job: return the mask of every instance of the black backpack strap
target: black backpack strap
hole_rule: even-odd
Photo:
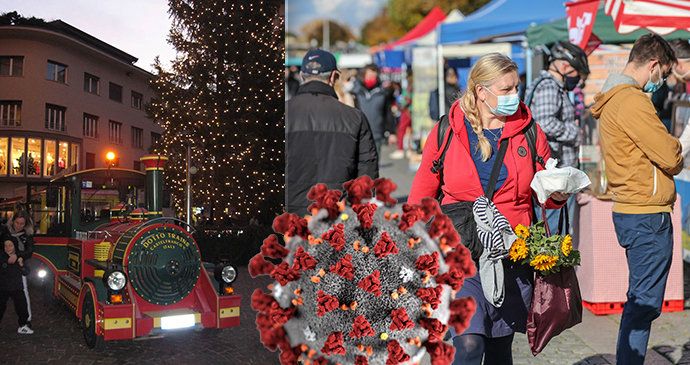
[[[446,133],[450,126],[449,119],[447,115],[443,115],[440,119],[438,123],[437,136],[437,145],[439,149],[443,148],[441,153],[437,159],[433,161],[431,169],[432,173],[437,174],[442,174],[444,160],[452,138],[446,138]]]
[[[531,155],[534,170],[536,173],[536,164],[539,163],[543,167],[545,167],[545,162],[542,157],[538,153],[536,148],[537,132],[536,122],[532,118],[529,123],[524,132]]]
[[[438,122],[437,135],[437,145],[442,151],[438,158],[432,162],[431,172],[439,175],[439,187],[436,194],[436,198],[440,203],[443,199],[443,195],[441,187],[443,186],[443,175],[444,159],[452,139],[452,133],[446,133],[450,128],[450,123],[447,115],[443,115]]]
[[[484,195],[491,201],[495,192],[495,188],[499,174],[503,164],[504,159],[507,149],[509,140],[506,138],[501,141],[497,155],[493,165],[489,181],[487,186],[487,190]]]

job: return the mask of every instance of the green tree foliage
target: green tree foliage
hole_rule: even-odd
[[[436,0],[432,1],[428,0],[388,0],[388,13],[392,22],[400,26],[407,31],[411,29],[421,21],[435,6],[439,6],[446,14],[454,9],[458,9],[464,14],[470,14],[490,1],[491,0]]]
[[[16,11],[8,12],[0,14],[0,25],[38,25],[45,24],[45,21],[43,19],[34,17],[26,18],[22,16]]]
[[[467,15],[475,11],[491,0],[389,0],[387,5],[377,16],[366,23],[362,29],[361,42],[368,45],[376,45],[392,41],[400,37],[419,23],[435,6],[439,6],[446,14],[455,9],[460,10],[463,14]]]
[[[361,42],[367,45],[372,46],[378,45],[382,43],[386,43],[392,40],[400,37],[405,34],[405,29],[393,22],[389,16],[386,8],[383,8],[377,16],[365,23],[361,31]]]
[[[323,45],[323,28],[326,21],[319,19],[318,20],[314,20],[303,25],[300,30],[301,36],[305,41],[309,42],[313,39],[316,39],[319,45]],[[351,30],[348,26],[328,19],[330,44],[340,41],[347,42],[357,39],[356,38]]]

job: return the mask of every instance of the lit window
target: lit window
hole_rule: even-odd
[[[25,152],[25,143],[26,139],[19,137],[12,137],[11,140],[10,156],[11,166],[11,175],[16,176],[23,176],[25,172],[26,159]]]
[[[43,174],[45,176],[53,176],[55,172],[56,156],[56,141],[52,140],[45,140],[45,155],[44,160],[45,162]]]
[[[0,175],[4,176],[7,175],[8,171],[8,151],[9,141],[7,137],[0,137]]]
[[[68,143],[63,141],[60,141],[58,145],[58,154],[57,167],[58,167],[57,171],[58,173],[63,170],[67,167],[68,155]]]
[[[41,139],[37,138],[28,138],[27,162],[27,166],[26,170],[28,176],[41,176]]]
[[[71,146],[70,162],[69,165],[71,168],[72,166],[77,170],[79,169],[79,165],[80,155],[79,145],[75,143],[74,142]]]

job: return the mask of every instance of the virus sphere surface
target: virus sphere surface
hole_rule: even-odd
[[[455,293],[461,288],[464,278],[475,275],[475,268],[468,250],[462,245],[450,219],[442,214],[436,200],[426,199],[419,205],[397,205],[391,194],[397,186],[388,179],[373,180],[365,176],[343,184],[347,199],[343,199],[342,193],[317,183],[308,193],[312,215],[304,217],[286,213],[274,219],[273,228],[278,235],[271,235],[265,239],[260,252],[250,261],[249,270],[252,276],[269,275],[276,281],[269,286],[270,294],[256,288],[252,296],[252,308],[258,312],[256,322],[263,344],[270,350],[280,350],[280,364],[382,364],[389,365],[418,363],[426,351],[430,354],[433,365],[451,364],[455,349],[442,340],[451,326],[459,333],[466,328],[475,309],[475,302],[470,298],[455,299]]]

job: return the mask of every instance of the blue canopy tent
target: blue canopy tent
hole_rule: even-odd
[[[524,34],[530,25],[545,23],[562,18],[565,14],[564,2],[555,0],[532,0],[528,2],[521,0],[493,0],[478,10],[466,17],[463,21],[455,23],[441,24],[439,34],[439,62],[442,62],[443,54],[451,55],[444,50],[451,46],[462,46],[495,41],[501,38],[502,43],[509,42],[510,46],[507,51],[511,57],[518,65],[520,73],[526,72],[529,81],[531,72],[529,52],[525,52]],[[470,56],[473,64],[478,54]],[[485,52],[489,49],[484,47],[480,52]]]
[[[531,23],[539,24],[549,22],[563,17],[565,13],[563,2],[555,0],[532,0],[528,2],[521,0],[493,0],[480,9],[466,17],[462,22],[446,24],[441,24],[440,43],[444,45],[451,44],[475,43],[505,35],[524,33]]]

